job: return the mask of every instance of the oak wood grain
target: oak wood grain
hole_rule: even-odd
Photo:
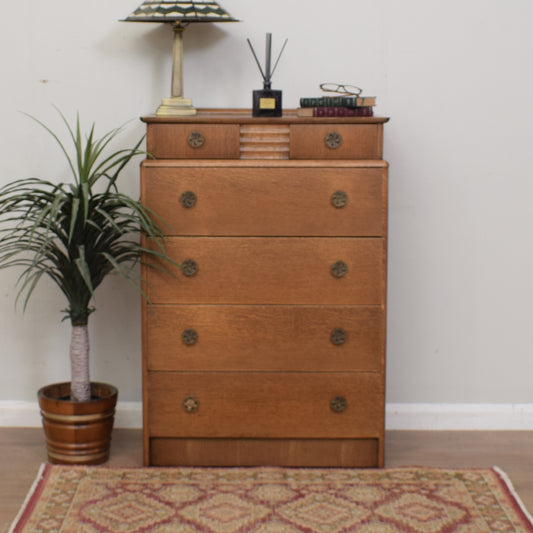
[[[143,121],[148,124],[170,124],[174,123],[185,124],[189,123],[228,124],[236,123],[247,124],[273,124],[273,125],[298,123],[303,124],[326,124],[330,123],[363,124],[383,124],[388,122],[389,118],[380,116],[364,117],[299,117],[296,109],[284,109],[282,117],[253,117],[251,109],[243,108],[235,108],[231,109],[223,108],[202,108],[197,110],[197,115],[191,116],[171,117],[151,115],[142,117]]]
[[[382,306],[303,306],[197,305],[158,305],[146,315],[146,339],[149,350],[146,355],[147,369],[153,371],[291,371],[325,372],[382,371],[384,363],[384,312]],[[341,344],[333,344],[331,339],[332,331],[342,329],[346,335],[346,340]],[[197,340],[192,344],[185,344],[182,335],[191,328],[197,333]]]
[[[340,124],[329,125],[319,124],[314,125],[292,124],[290,128],[290,159],[319,159],[323,160],[336,159],[382,159],[380,137],[381,125],[372,125]],[[326,137],[330,134],[335,134],[340,136],[341,141],[339,146],[335,148],[329,148],[326,143]]]
[[[154,308],[143,303],[143,338],[144,464],[205,464],[267,464],[383,466],[384,454],[384,395],[387,240],[387,163],[381,159],[383,125],[388,119],[382,117],[300,118],[291,110],[280,118],[253,119],[250,110],[227,110],[202,110],[194,117],[146,117],[149,147],[160,159],[142,164],[141,201],[166,220],[168,253],[180,264],[193,259],[198,269],[189,276],[178,270],[171,275],[143,266]],[[330,405],[332,394],[344,394],[349,402],[346,412],[334,413]],[[193,390],[200,396],[198,412],[187,413],[182,400]],[[331,344],[331,328],[342,328],[348,334],[343,346]],[[193,131],[201,133],[206,142],[197,148],[187,148],[187,137]],[[325,145],[325,135],[338,132],[342,142],[334,150]],[[342,260],[348,271],[340,278],[332,276],[331,266]],[[341,190],[348,202],[341,208],[332,204],[332,195]],[[182,333],[194,328],[193,343],[184,344]],[[239,152],[234,151],[237,130]],[[189,400],[194,412],[197,400]]]
[[[262,124],[258,125],[240,125],[240,159],[288,159],[289,155],[290,133],[289,127],[285,125],[269,125]]]
[[[169,237],[167,241],[167,251],[170,257],[180,264],[191,259],[195,261],[198,267],[196,275],[188,277],[178,270],[175,281],[170,275],[153,268],[146,269],[145,274],[150,286],[149,293],[154,303],[245,304],[382,304],[385,277],[383,257],[385,253],[383,240],[374,238],[334,238],[202,237]],[[341,279],[332,275],[331,268],[339,259],[347,265],[347,272]]]
[[[171,465],[194,466],[218,466],[223,465],[240,467],[244,466],[271,465],[294,467],[304,467],[312,464],[318,467],[368,467],[376,465],[378,461],[378,439],[182,439],[152,438],[151,443],[151,463],[156,466]]]
[[[384,426],[383,376],[376,373],[279,373],[151,372],[148,376],[148,389],[147,407],[149,414],[149,430],[152,437],[259,438],[329,438],[333,435],[337,438],[375,438],[383,436]],[[348,407],[342,412],[333,412],[330,401],[337,396],[345,397]],[[183,405],[184,400],[190,397],[197,399],[199,407],[196,412],[187,412]]]
[[[148,124],[147,131],[147,151],[158,159],[218,158],[233,158],[238,159],[240,154],[240,140],[239,125],[201,124],[158,124],[157,127]],[[204,141],[200,147],[191,147],[187,139],[191,133],[197,133],[202,134]]]
[[[289,163],[284,167],[253,168],[237,166],[203,167],[199,164],[196,168],[169,166],[162,162],[145,166],[143,174],[143,202],[165,221],[165,232],[169,235],[180,235],[321,236],[383,236],[386,232],[386,209],[385,194],[386,168],[350,168],[336,167],[323,163],[317,167],[299,168]],[[346,205],[336,208],[331,197],[338,191],[343,191],[347,196]],[[180,197],[187,192],[195,194],[195,205],[184,207]]]

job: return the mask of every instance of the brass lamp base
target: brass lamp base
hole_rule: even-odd
[[[161,104],[156,112],[156,116],[189,116],[197,114],[197,110],[192,105],[192,100],[181,97],[171,97],[169,98],[163,98]]]

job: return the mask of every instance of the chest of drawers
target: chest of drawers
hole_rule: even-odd
[[[147,148],[157,159],[143,161],[141,173],[142,202],[165,220],[168,254],[183,267],[172,276],[155,268],[142,267],[153,306],[143,305],[143,362],[144,462],[148,465],[191,465],[382,466],[384,454],[384,420],[387,217],[387,165],[382,159],[382,134],[384,118],[303,119],[288,111],[282,118],[252,119],[251,112],[236,110],[204,110],[194,117],[166,118],[147,117]]]

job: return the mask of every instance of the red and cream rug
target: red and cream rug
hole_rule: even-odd
[[[293,469],[269,467],[261,468],[139,468],[75,467],[44,465],[10,533],[147,533],[352,533],[438,533],[533,532],[533,523],[503,473],[496,469],[476,469],[454,470],[418,468],[386,469]]]

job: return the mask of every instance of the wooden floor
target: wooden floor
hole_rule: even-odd
[[[386,450],[386,467],[412,466],[459,467],[483,467],[498,466],[507,473],[527,509],[533,512],[533,432],[473,432],[401,431],[391,431],[387,433]],[[0,428],[0,533],[6,533],[35,478],[40,464],[46,461],[42,429]],[[110,466],[142,466],[142,443],[140,430],[119,430],[114,430]]]

